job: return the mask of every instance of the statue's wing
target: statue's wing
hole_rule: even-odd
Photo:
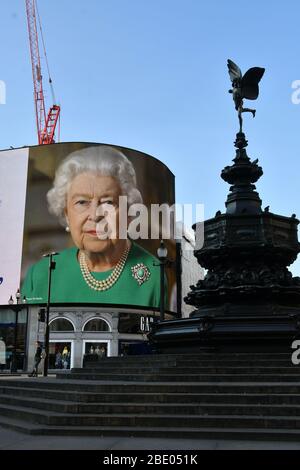
[[[252,68],[251,68],[246,72],[242,78],[242,86],[241,84],[242,92],[242,98],[253,100],[257,99],[259,93],[259,89],[258,84],[260,81],[266,69],[258,67],[254,67]]]
[[[228,59],[227,63],[229,75],[232,83],[234,80],[241,80],[242,78],[242,73],[240,69],[234,62],[229,59]]]

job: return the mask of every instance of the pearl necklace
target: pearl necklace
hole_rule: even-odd
[[[80,252],[79,257],[79,262],[81,271],[84,279],[88,286],[92,289],[98,291],[104,291],[109,289],[116,283],[122,272],[126,263],[126,262],[130,248],[127,245],[120,259],[110,275],[109,275],[107,279],[103,280],[96,280],[91,273],[88,267],[85,254],[82,252]]]

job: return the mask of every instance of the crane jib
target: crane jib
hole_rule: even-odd
[[[36,18],[40,16],[37,13],[37,6],[35,0],[25,0],[26,4],[26,8],[28,28],[30,46],[32,69],[34,92],[34,99],[38,139],[38,143],[41,145],[55,143],[55,133],[60,114],[60,106],[53,104],[47,114],[46,111],[43,87],[43,81],[39,48],[39,41]],[[50,75],[47,57],[41,27],[40,25],[41,36],[49,74],[49,82],[52,90],[52,82]]]

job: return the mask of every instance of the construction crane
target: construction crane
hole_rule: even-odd
[[[60,106],[55,104],[51,106],[47,114],[46,114],[41,65],[37,24],[37,19],[39,24],[40,30],[48,72],[50,85],[52,93],[53,103],[56,101],[54,95],[53,87],[47,57],[40,20],[37,7],[35,0],[26,0],[26,8],[31,56],[34,91],[34,98],[36,117],[36,121],[39,145],[50,144],[54,143],[55,133],[60,116]]]

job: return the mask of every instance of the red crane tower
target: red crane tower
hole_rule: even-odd
[[[35,0],[26,0],[26,7],[28,27],[30,45],[32,68],[34,91],[34,96],[38,141],[39,145],[47,144],[51,144],[55,142],[54,137],[56,128],[60,114],[60,106],[53,104],[50,108],[47,115],[46,114],[42,78],[38,36],[37,23],[37,17],[36,12],[38,13]],[[48,69],[49,77],[49,82],[51,87],[54,103],[55,101],[46,53],[43,36],[41,36],[44,48],[44,51]],[[42,35],[42,30],[40,25],[41,35]]]

